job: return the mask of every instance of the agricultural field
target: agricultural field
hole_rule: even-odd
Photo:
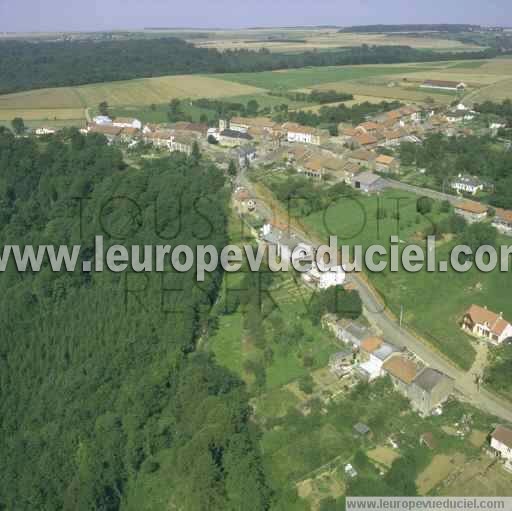
[[[469,88],[466,97],[468,102],[476,102],[488,99],[500,101],[512,95],[512,59],[503,58],[486,61],[456,61],[386,65],[374,65],[307,68],[267,72],[212,75],[172,76],[38,90],[0,96],[0,124],[8,124],[15,115],[23,117],[29,126],[49,125],[62,126],[69,125],[80,126],[84,124],[88,114],[93,114],[99,103],[105,101],[112,107],[115,114],[137,116],[148,122],[165,122],[167,105],[172,98],[225,98],[237,103],[256,99],[262,107],[271,107],[286,102],[291,110],[301,108],[315,109],[319,106],[267,95],[268,91],[285,91],[334,90],[353,94],[355,98],[349,105],[362,101],[377,102],[384,100],[397,100],[420,103],[432,98],[438,104],[449,104],[458,96],[452,93],[432,90],[422,90],[418,85],[425,79],[441,79],[467,82]],[[192,107],[190,114],[195,118],[204,112],[195,111]]]
[[[256,50],[264,48],[274,52],[291,53],[315,50],[320,51],[328,51],[339,48],[358,46],[364,44],[381,46],[388,45],[409,46],[420,49],[439,51],[468,51],[481,50],[482,47],[440,37],[418,37],[401,34],[373,34],[351,33],[339,33],[337,29],[320,29],[263,29],[240,31],[203,32],[200,38],[195,37],[187,39],[198,47],[215,48],[221,51],[236,49]]]

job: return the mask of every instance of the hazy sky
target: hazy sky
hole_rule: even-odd
[[[0,0],[0,31],[47,31],[124,29],[150,27],[225,27],[278,26],[327,24],[338,25],[389,23],[468,23],[490,25],[512,25],[512,0],[304,0],[102,0]]]

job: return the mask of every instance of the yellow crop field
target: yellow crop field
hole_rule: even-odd
[[[0,108],[0,121],[9,121],[16,117],[21,117],[26,121],[56,121],[54,120],[62,121],[82,119],[84,118],[84,109],[68,109],[64,108],[60,109],[6,109]]]
[[[200,75],[184,75],[142,79],[80,86],[75,89],[86,106],[95,106],[103,100],[114,106],[162,104],[167,102],[174,98],[195,98],[204,97],[215,98],[262,93],[262,90],[252,86],[244,85]]]
[[[61,88],[56,88],[35,90],[5,95],[0,95],[0,109],[38,109],[42,108],[47,109],[55,109],[53,108],[63,109],[84,108],[85,105],[81,101],[80,97],[72,87],[63,87]]]
[[[250,49],[255,50],[263,48],[276,52],[298,52],[316,49],[321,50],[326,50],[343,47],[359,46],[363,44],[376,45],[391,45],[410,46],[414,48],[450,51],[464,51],[481,50],[481,47],[439,37],[418,37],[399,34],[374,34],[352,33],[340,33],[335,29],[302,30],[270,29],[262,29],[260,30],[238,31],[221,31],[208,34],[209,38],[201,41],[195,39],[192,41],[196,46],[208,48],[215,48],[221,51],[233,49]],[[299,41],[297,42],[290,42],[286,39]]]

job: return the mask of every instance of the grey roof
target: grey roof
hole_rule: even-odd
[[[298,241],[292,237],[288,236],[279,230],[273,230],[267,234],[262,236],[262,239],[266,242],[273,245],[280,245],[289,247],[292,251],[298,244]]]
[[[381,347],[372,353],[372,355],[378,358],[383,361],[384,361],[390,356],[394,353],[396,353],[400,352],[400,349],[386,342],[384,342]]]
[[[356,323],[352,323],[347,325],[343,330],[345,334],[349,335],[355,340],[361,342],[368,337],[369,329],[364,326]]]
[[[254,154],[256,153],[256,149],[254,147],[250,146],[246,146],[238,149],[238,156],[241,157],[245,157],[249,155]]]
[[[346,358],[348,356],[352,356],[353,354],[353,352],[351,350],[347,349],[346,350],[340,351],[330,356],[330,361],[334,360]]]
[[[429,392],[443,379],[451,379],[446,375],[439,371],[429,367],[427,367],[414,379],[413,383],[422,389]]]
[[[363,172],[355,177],[353,181],[366,185],[371,185],[381,180],[380,176],[371,172]]]
[[[361,423],[357,423],[354,427],[353,429],[358,433],[362,435],[365,435],[369,433],[370,432],[370,428],[365,424]]]
[[[231,138],[248,140],[252,140],[253,138],[250,134],[246,133],[244,133],[229,129],[228,129],[221,131],[220,135],[223,136]]]

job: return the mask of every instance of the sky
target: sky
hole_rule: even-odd
[[[512,26],[512,0],[255,0],[46,0],[0,0],[0,32],[93,31],[121,29],[140,29],[148,27],[238,28],[260,26],[335,25],[344,26],[360,24],[441,23],[466,23],[486,25]]]

